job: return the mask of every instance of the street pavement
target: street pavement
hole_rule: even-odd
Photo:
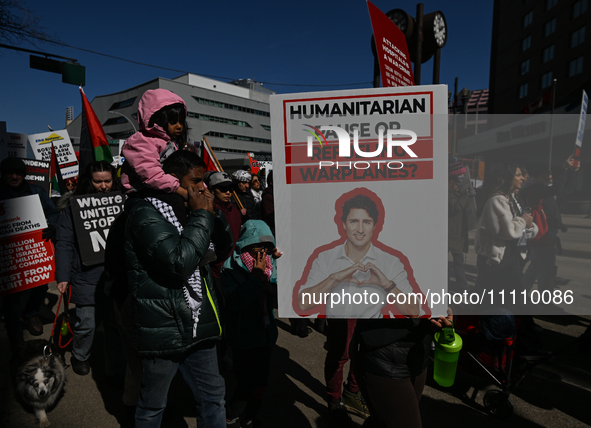
[[[582,352],[575,341],[591,323],[591,306],[584,302],[584,315],[545,316],[535,317],[536,323],[543,329],[542,336],[546,350],[557,352],[555,356],[532,367],[511,395],[514,412],[506,420],[489,415],[483,407],[483,397],[488,390],[500,390],[484,371],[459,370],[453,387],[443,389],[429,379],[420,404],[424,427],[591,427],[591,359],[589,352]],[[288,319],[279,319],[280,334],[273,356],[269,385],[262,409],[267,428],[318,428],[329,427],[324,396],[323,364],[326,352],[324,348],[325,337],[315,330],[305,339],[290,334]],[[125,412],[120,402],[122,377],[109,378],[105,376],[102,352],[104,342],[111,345],[116,339],[99,329],[91,359],[91,374],[83,377],[74,374],[71,367],[67,367],[67,382],[63,396],[56,406],[48,415],[53,427],[73,428],[86,427],[108,428],[126,426]],[[591,220],[582,215],[564,215],[564,221],[569,227],[569,231],[561,235],[564,254],[558,257],[559,275],[572,280],[567,287],[583,290],[582,295],[585,299],[591,299],[591,294],[588,290],[591,271]],[[4,328],[0,328],[0,428],[27,427],[38,427],[32,410],[27,410],[16,400],[8,368],[10,355],[7,337]],[[163,426],[172,428],[197,427],[191,392],[178,375],[171,388]],[[46,307],[42,308],[45,331],[43,337],[49,338],[57,304],[58,293],[54,282],[51,286]],[[467,261],[468,278],[471,286],[477,274],[472,246]],[[361,418],[353,417],[354,422],[359,426],[364,422]],[[70,353],[66,351],[66,362],[69,363]],[[25,332],[25,339],[32,339],[29,334]]]

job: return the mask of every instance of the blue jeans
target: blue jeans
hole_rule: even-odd
[[[95,332],[95,306],[76,306],[76,315],[78,319],[73,329],[74,333],[72,355],[79,361],[85,361],[89,358]]]
[[[160,358],[142,360],[143,376],[140,397],[137,405],[135,417],[136,428],[155,428],[160,427],[164,410],[167,404],[168,390],[178,369],[190,388],[196,401],[197,415],[197,424],[199,428],[226,428],[225,400],[224,402],[225,389],[224,378],[219,373],[216,348],[214,343],[210,342],[204,345],[198,345],[187,353],[170,357],[170,359]]]

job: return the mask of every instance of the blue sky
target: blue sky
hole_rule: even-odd
[[[82,2],[71,0],[24,0],[25,5],[38,16],[44,31],[68,45],[138,62],[179,70],[171,71],[130,63],[80,50],[47,43],[19,46],[77,59],[86,69],[85,93],[89,99],[129,88],[158,77],[173,78],[188,72],[221,79],[253,78],[278,93],[302,92],[370,87],[373,74],[373,56],[370,48],[371,26],[365,0],[237,1],[186,1],[166,2],[147,0],[132,2],[107,0]],[[46,132],[48,124],[55,130],[65,128],[65,107],[74,106],[75,117],[81,112],[81,100],[77,86],[62,83],[60,75],[29,68],[29,54],[0,48],[1,72],[0,121],[6,121],[8,132],[36,133]],[[447,19],[448,41],[441,54],[441,82],[453,90],[454,78],[459,77],[459,88],[479,89],[488,88],[493,1],[456,0],[452,1],[423,0],[425,13],[441,10]],[[401,0],[397,2],[375,0],[374,4],[384,12],[398,7],[415,16],[417,2]],[[433,59],[422,65],[422,84],[431,84]]]

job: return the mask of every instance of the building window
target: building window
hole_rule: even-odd
[[[210,131],[203,135],[208,136],[229,139],[244,141],[249,141],[262,143],[267,144],[271,144],[271,140],[267,139],[263,139],[259,138],[233,134],[216,132],[214,131]]]
[[[128,107],[133,105],[136,99],[136,97],[135,97],[122,101],[114,103],[109,109],[109,111],[123,108]]]
[[[248,122],[220,117],[207,115],[202,114],[193,112],[188,112],[187,116],[193,118],[215,122],[224,123],[239,126],[253,128]]]
[[[579,57],[574,60],[569,62],[568,67],[569,65],[569,72],[568,76],[571,77],[582,73],[583,71],[583,56]]]
[[[520,75],[523,75],[529,72],[530,60],[528,59],[521,63],[520,70]]]
[[[117,116],[119,117],[107,119],[102,125],[103,127],[105,126],[116,125],[121,124],[128,123],[128,120],[125,118],[121,116]]]
[[[556,31],[556,18],[553,18],[553,19],[546,23],[545,25],[544,36],[546,37],[552,34]]]
[[[522,40],[522,47],[521,51],[523,52],[527,50],[531,47],[531,35]]]
[[[201,104],[211,106],[227,109],[239,111],[253,114],[263,116],[270,117],[270,113],[264,111],[243,107],[226,103],[211,100],[198,97],[192,97]]]
[[[532,22],[533,18],[533,11],[528,12],[523,18],[523,28],[525,28],[529,26]]]
[[[261,127],[267,131],[270,131],[271,129],[272,128],[268,125],[261,124]]]
[[[570,45],[571,49],[581,44],[585,41],[585,31],[586,27],[581,27],[581,28],[577,30],[571,34]]]
[[[557,5],[558,1],[559,0],[547,0],[546,3],[546,11],[550,10],[552,8]]]
[[[541,85],[541,88],[544,89],[552,85],[552,71],[549,72],[542,75]]]
[[[552,45],[547,48],[543,50],[543,63],[546,63],[554,58],[554,45]]]
[[[526,97],[528,92],[528,83],[523,83],[525,84],[520,85],[519,90],[519,97],[520,99]]]
[[[587,11],[588,7],[588,0],[577,0],[573,5],[572,14],[574,20],[576,18]]]

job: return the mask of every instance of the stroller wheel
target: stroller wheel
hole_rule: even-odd
[[[505,392],[496,390],[491,390],[486,393],[483,398],[483,402],[484,406],[488,413],[496,417],[502,418],[506,418],[510,416],[513,412],[513,405],[509,397],[509,394]]]

